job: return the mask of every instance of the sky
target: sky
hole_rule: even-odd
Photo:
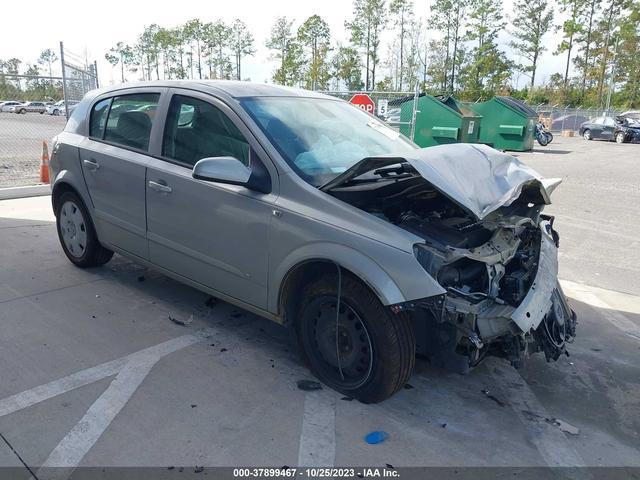
[[[133,43],[145,25],[156,24],[167,27],[173,27],[193,18],[200,18],[204,23],[219,18],[230,23],[234,18],[241,18],[249,27],[256,41],[256,55],[243,60],[242,76],[258,82],[269,82],[277,63],[271,59],[265,43],[276,17],[285,16],[296,21],[294,28],[311,15],[318,14],[326,20],[331,28],[332,38],[345,44],[349,41],[343,22],[352,16],[352,4],[350,0],[321,0],[317,1],[299,0],[236,0],[228,1],[182,0],[178,2],[162,0],[111,0],[104,2],[65,0],[53,7],[51,1],[33,0],[28,2],[10,1],[3,4],[3,18],[17,21],[3,21],[0,31],[0,60],[16,57],[27,63],[35,63],[41,51],[50,48],[59,53],[59,43],[63,40],[66,50],[80,57],[97,61],[101,86],[119,82],[119,67],[114,68],[104,60],[105,53],[119,41]],[[546,38],[548,50],[541,59],[536,84],[543,83],[552,73],[564,71],[564,57],[551,55],[559,40],[557,33],[549,33]],[[428,19],[430,0],[414,0],[416,16],[423,19]],[[507,17],[512,13],[513,0],[503,0]],[[383,43],[393,41],[393,32],[388,30],[383,37]],[[527,77],[520,76],[519,85],[527,83]],[[500,39],[507,41],[508,35],[505,31]],[[28,19],[28,27],[22,22],[17,19]],[[53,74],[60,75],[59,66]]]

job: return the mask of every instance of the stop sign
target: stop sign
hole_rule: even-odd
[[[370,114],[374,114],[375,108],[375,104],[369,95],[362,93],[356,94],[350,99],[350,103],[354,104],[365,111]]]

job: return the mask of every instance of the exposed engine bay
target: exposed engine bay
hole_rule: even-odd
[[[332,185],[326,191],[337,198],[414,234],[425,241],[414,245],[414,253],[419,263],[446,290],[446,294],[391,307],[396,310],[410,310],[416,321],[418,351],[457,371],[465,371],[476,365],[487,355],[506,357],[518,368],[526,357],[535,352],[543,352],[548,360],[557,360],[575,336],[576,317],[568,305],[557,279],[557,250],[559,238],[553,227],[553,218],[540,213],[546,202],[541,201],[539,182],[522,183],[516,197],[481,217],[426,180],[411,162],[401,162],[358,172]]]

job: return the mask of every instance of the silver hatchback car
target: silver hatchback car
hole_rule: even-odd
[[[517,366],[531,353],[542,352],[549,359],[558,359],[574,336],[576,319],[556,279],[558,236],[553,229],[553,218],[541,213],[558,181],[544,179],[516,159],[485,146],[461,144],[421,149],[371,115],[341,100],[308,91],[242,82],[162,81],[128,85],[92,92],[76,107],[64,131],[55,140],[51,162],[52,199],[60,242],[67,257],[80,268],[102,265],[117,252],[198,289],[295,329],[305,358],[314,374],[324,383],[363,402],[381,402],[404,386],[411,374],[417,352],[427,355],[436,363],[465,373],[488,355],[502,356]]]

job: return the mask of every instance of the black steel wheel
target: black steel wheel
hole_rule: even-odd
[[[384,306],[368,287],[351,275],[345,273],[341,280],[339,311],[337,301],[339,280],[337,275],[326,275],[306,286],[303,292],[297,317],[297,328],[299,340],[306,360],[314,374],[325,384],[345,394],[367,403],[376,403],[388,398],[404,386],[411,374],[415,360],[415,338],[410,318],[404,314],[394,315]]]

